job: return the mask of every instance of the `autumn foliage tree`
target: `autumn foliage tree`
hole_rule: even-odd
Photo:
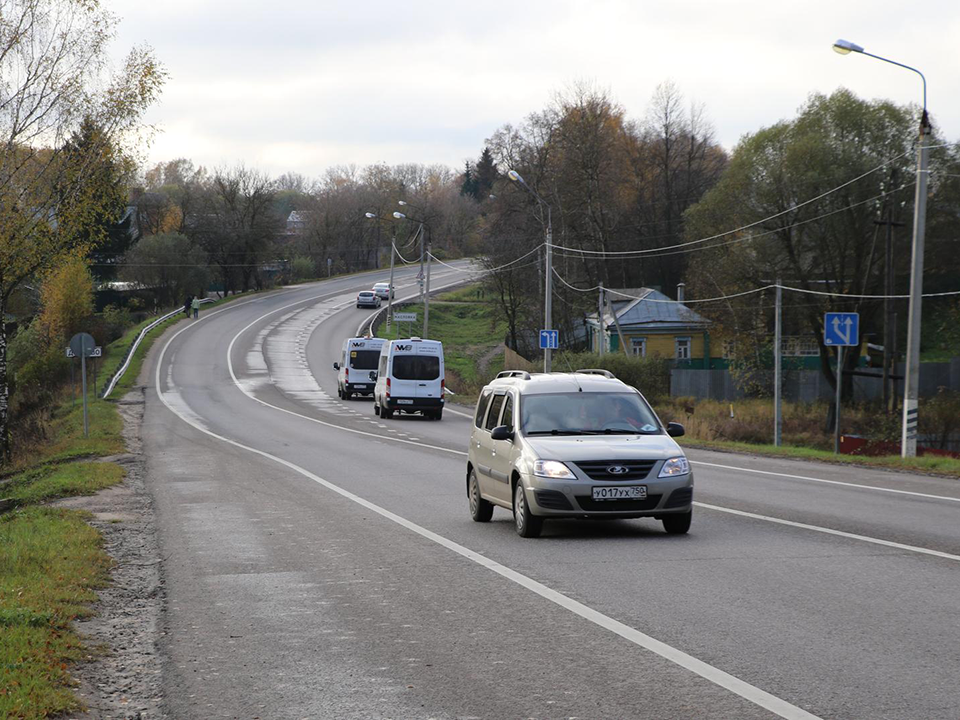
[[[165,75],[148,50],[134,49],[115,73],[106,73],[108,48],[114,37],[115,18],[95,0],[0,0],[0,318],[12,294],[25,281],[47,272],[69,257],[85,253],[103,239],[101,218],[116,205],[116,187],[104,184],[103,162],[121,157],[130,142],[135,141],[142,114],[158,95]],[[0,465],[7,459],[9,396],[6,365],[6,325],[0,321]]]

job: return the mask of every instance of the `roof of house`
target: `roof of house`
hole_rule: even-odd
[[[709,320],[700,315],[682,303],[668,297],[659,291],[648,288],[629,288],[625,289],[607,289],[607,296],[622,328],[654,330],[662,330],[702,328],[710,324]],[[614,324],[613,316],[608,309],[604,318],[606,326],[610,329]],[[597,313],[587,316],[588,322],[597,323]]]

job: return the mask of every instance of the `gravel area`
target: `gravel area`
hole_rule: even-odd
[[[124,420],[124,435],[128,453],[103,459],[123,465],[127,473],[125,482],[91,496],[63,499],[55,504],[92,513],[91,524],[102,533],[105,549],[114,561],[111,585],[100,591],[93,616],[75,624],[90,650],[87,661],[73,667],[72,672],[78,683],[78,694],[88,710],[80,718],[116,718],[145,720],[164,717],[161,707],[161,666],[158,644],[164,590],[152,501],[144,486],[145,466],[140,433],[144,407],[144,388],[136,388],[119,401],[119,410]]]

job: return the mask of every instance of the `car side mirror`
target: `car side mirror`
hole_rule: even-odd
[[[680,437],[685,435],[685,430],[682,424],[675,422],[669,422],[666,429],[669,436],[674,437]]]
[[[377,380],[377,373],[373,371],[369,371],[369,378],[372,382]]]
[[[512,441],[514,437],[513,431],[505,425],[501,425],[492,429],[491,434],[491,440],[508,440]]]
[[[336,370],[340,370],[340,366],[338,362],[334,362],[333,364],[333,368]]]

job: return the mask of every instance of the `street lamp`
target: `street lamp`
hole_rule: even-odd
[[[392,227],[391,249],[390,258],[390,271],[388,291],[388,307],[387,311],[388,327],[392,327],[393,318],[392,307],[392,303],[394,292],[394,277],[395,255],[397,253],[396,244],[396,227],[394,223]],[[381,221],[386,219],[379,216],[373,213],[368,212],[364,215],[369,219],[374,219]]]
[[[424,307],[424,312],[422,332],[422,337],[426,339],[428,335],[429,311],[430,275],[431,266],[430,259],[430,241],[426,240],[426,253],[424,253],[424,237],[428,234],[429,228],[425,221],[420,220],[408,216],[403,213],[395,211],[392,216],[398,220],[407,219],[419,223],[421,227],[421,277],[423,277],[423,270],[424,254],[426,254],[426,265],[425,288],[421,285]],[[405,206],[410,205],[404,201],[399,201],[399,204]]]
[[[546,207],[547,215],[545,253],[545,305],[544,330],[552,330],[552,211],[550,205],[544,201],[538,193],[532,189],[516,171],[511,169],[507,173],[510,180],[518,184],[534,196],[542,208]],[[552,351],[549,347],[544,349],[544,372],[550,373],[552,365]]]
[[[908,331],[901,444],[901,457],[916,457],[918,415],[918,397],[920,354],[921,312],[924,254],[924,244],[929,146],[928,141],[931,131],[927,110],[926,80],[922,73],[913,67],[866,52],[860,45],[841,39],[834,42],[833,49],[843,55],[855,52],[907,69],[919,75],[923,83],[923,108],[919,130],[913,233],[911,277],[908,324]]]

